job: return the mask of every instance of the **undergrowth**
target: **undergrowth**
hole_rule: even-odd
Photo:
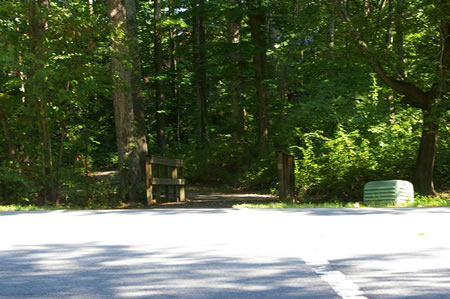
[[[432,197],[422,196],[416,194],[415,198],[413,202],[406,203],[399,205],[392,202],[346,202],[348,203],[335,201],[334,202],[314,203],[310,202],[300,203],[274,202],[275,203],[247,204],[242,204],[234,205],[233,208],[244,208],[267,209],[279,209],[302,208],[351,208],[374,207],[446,207],[450,206],[450,200],[440,196]]]

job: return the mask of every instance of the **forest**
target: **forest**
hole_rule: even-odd
[[[450,0],[82,0],[41,0],[0,1],[0,204],[73,205],[83,207],[113,206],[122,202],[145,203],[145,156],[156,155],[184,160],[187,184],[277,192],[277,151],[289,152],[296,158],[295,183],[298,200],[348,202],[360,200],[364,184],[371,180],[402,179],[413,182],[416,193],[428,196],[450,190],[450,124],[449,120]],[[96,176],[97,172],[118,170],[119,176]]]

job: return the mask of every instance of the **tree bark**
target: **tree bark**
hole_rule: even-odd
[[[164,90],[165,80],[162,78],[163,74],[163,68],[162,45],[161,39],[162,35],[162,30],[160,22],[161,20],[161,0],[154,0],[154,20],[155,24],[154,31],[154,52],[155,74],[157,78],[155,86],[156,96],[155,100],[157,108],[157,139],[158,147],[163,151],[166,145],[165,120],[165,114],[161,111],[165,109],[164,108],[165,97]]]
[[[330,7],[330,14],[328,18],[328,31],[329,43],[328,43],[330,51],[330,57],[333,58],[335,57],[335,48],[334,50],[335,44],[335,33],[336,17],[334,11],[334,9],[331,4]]]
[[[57,204],[57,197],[56,199],[57,191],[56,184],[54,175],[53,162],[53,153],[52,149],[51,136],[49,124],[49,118],[46,109],[42,100],[37,98],[38,112],[38,122],[39,120],[43,147],[42,149],[43,165],[43,172],[46,179],[44,193],[44,203],[45,205],[47,200],[53,204]]]
[[[193,17],[193,46],[195,77],[195,84],[197,99],[197,103],[199,114],[199,133],[202,143],[205,144],[209,143],[209,139],[207,119],[207,85],[206,62],[207,64],[206,55],[206,43],[205,20],[205,0],[198,0],[194,2]]]
[[[426,195],[434,195],[435,191],[433,181],[433,174],[438,136],[438,126],[435,120],[436,114],[435,109],[431,108],[423,111],[423,120],[424,120],[421,139],[416,162],[415,175],[415,189],[420,193]]]
[[[138,193],[139,197],[145,198],[146,194],[145,188],[146,168],[146,157],[148,153],[148,149],[146,135],[145,109],[143,104],[141,63],[139,51],[138,34],[136,15],[136,0],[125,0],[125,3],[127,15],[127,25],[130,50],[130,55],[132,59],[131,80],[131,91],[135,122],[135,127],[136,149],[139,161],[136,167],[136,175],[139,181],[134,184],[139,185]]]
[[[34,90],[31,95],[35,103],[37,119],[42,146],[41,147],[41,165],[43,184],[43,188],[40,193],[40,196],[43,204],[51,203],[55,204],[57,201],[57,191],[53,166],[53,156],[48,112],[47,111],[47,103],[45,97],[45,90],[42,88],[36,92],[36,88],[26,88],[26,90]],[[34,0],[29,3],[29,21],[31,36],[31,44],[30,51],[35,58],[28,75],[27,73],[27,78],[34,78],[37,71],[43,67],[42,62],[45,55],[42,43],[45,32],[48,28],[48,25],[45,13],[50,4],[50,0]]]
[[[2,126],[4,138],[5,138],[6,143],[11,161],[13,161],[15,166],[19,168],[20,164],[13,146],[9,130],[6,116],[2,108],[0,106],[0,122]]]
[[[404,7],[403,0],[396,0],[395,10],[394,15],[394,21],[395,35],[393,39],[393,47],[399,59],[400,67],[400,71],[403,77],[405,78],[408,76],[404,70],[403,64],[407,62],[405,60],[404,39],[403,21],[404,15]]]
[[[242,82],[240,60],[240,42],[241,22],[242,18],[240,14],[240,0],[230,0],[230,4],[234,6],[228,12],[229,17],[228,22],[228,40],[231,45],[230,64],[231,62],[230,81],[230,89],[232,112],[231,120],[232,130],[232,143],[240,143],[244,129],[244,113],[242,103]]]
[[[178,88],[177,61],[176,54],[175,27],[170,25],[169,30],[169,51],[170,71],[171,75],[170,76],[170,85],[171,95],[172,99],[176,102],[177,106],[176,107],[176,138],[178,145],[181,145],[181,104],[180,99],[178,95]],[[175,9],[174,4],[174,0],[170,0],[169,3],[169,14],[170,18],[173,18]]]
[[[88,0],[89,10],[90,14],[94,14],[94,11],[93,0]]]
[[[267,99],[267,92],[265,84],[266,74],[266,59],[267,61],[266,53],[267,49],[266,40],[266,12],[260,0],[248,0],[250,15],[250,26],[252,39],[255,47],[254,57],[255,73],[255,82],[257,94],[258,106],[258,114],[259,136],[258,134],[259,151],[261,156],[266,155],[268,148],[268,122]]]
[[[114,37],[112,43],[112,71],[114,82],[113,98],[114,106],[114,115],[116,130],[116,139],[118,151],[120,180],[120,187],[119,196],[131,202],[135,202],[145,194],[145,159],[147,152],[147,147],[145,135],[145,129],[143,120],[144,116],[140,83],[140,67],[137,44],[136,10],[134,0],[108,0],[109,16],[114,28]],[[131,68],[126,64],[126,60],[131,58],[132,62]]]
[[[394,8],[393,0],[388,0],[388,16],[387,25],[386,40],[387,48],[388,50],[392,50],[393,46],[394,32],[394,28],[392,12],[393,12]]]

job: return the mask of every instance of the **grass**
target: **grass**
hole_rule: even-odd
[[[392,202],[374,202],[370,203],[364,202],[354,202],[346,203],[334,201],[336,202],[313,203],[315,202],[296,203],[274,202],[270,203],[250,204],[248,203],[233,205],[233,208],[246,208],[269,209],[280,209],[303,208],[351,208],[374,207],[446,207],[450,206],[450,198],[447,193],[443,193],[435,197],[431,197],[421,196],[416,194],[414,202],[402,205],[397,205]],[[144,205],[135,205],[121,204],[117,206],[98,206],[84,207],[64,205],[58,206],[47,206],[25,205],[0,205],[0,212],[9,211],[35,211],[56,210],[60,209],[71,210],[96,209],[117,209],[144,208]]]
[[[302,208],[351,208],[374,207],[445,207],[450,206],[450,200],[440,196],[432,197],[428,197],[424,196],[416,195],[414,201],[406,204],[398,205],[393,202],[358,202],[344,203],[340,202],[308,203],[294,203],[276,202],[272,203],[250,204],[242,204],[234,205],[233,208],[245,208],[268,209],[279,209]]]
[[[59,210],[93,210],[116,209],[141,209],[145,207],[144,205],[140,204],[125,204],[121,203],[120,205],[114,206],[100,205],[102,206],[90,206],[82,207],[74,205],[68,205],[48,206],[26,205],[0,205],[0,212],[11,211],[36,211]]]
[[[26,205],[0,205],[0,212],[9,211],[35,211],[54,210],[61,209],[61,207],[53,206],[46,206]]]

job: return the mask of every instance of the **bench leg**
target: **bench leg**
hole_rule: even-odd
[[[151,185],[150,184],[147,188],[147,204],[149,205],[155,203],[155,201],[153,197],[153,186]]]
[[[180,195],[179,200],[180,202],[184,202],[185,200],[185,189],[184,185],[182,185],[179,187]]]

